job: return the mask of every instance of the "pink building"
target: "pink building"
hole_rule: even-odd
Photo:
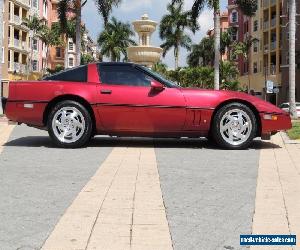
[[[240,42],[244,41],[245,37],[249,35],[250,33],[250,18],[244,15],[235,3],[235,0],[228,0],[228,19],[229,25],[227,26],[233,29],[233,33],[232,37],[233,41]],[[230,55],[232,60],[236,61],[237,63],[238,68],[242,76],[243,75],[248,73],[248,67],[247,63],[243,60],[242,56],[235,57],[232,55]]]
[[[224,32],[226,32],[229,26],[228,19],[228,12],[226,11],[222,13],[221,12],[220,19],[220,29],[221,33]],[[207,36],[212,37],[214,36],[214,30],[213,28],[207,31]],[[228,59],[228,52],[227,50],[223,56],[222,54],[222,59],[223,61]]]

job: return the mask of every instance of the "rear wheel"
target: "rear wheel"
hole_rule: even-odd
[[[67,148],[75,148],[80,147],[84,145],[90,140],[92,133],[92,121],[91,117],[89,113],[85,107],[79,103],[74,101],[67,100],[59,103],[52,109],[48,117],[48,123],[47,121],[48,131],[50,136],[56,145]]]
[[[224,106],[218,110],[214,118],[212,130],[212,135],[216,143],[221,146],[230,149],[242,149],[248,147],[252,141],[256,134],[257,128],[257,123],[256,118],[252,110],[247,106],[243,104],[239,103],[231,103]]]

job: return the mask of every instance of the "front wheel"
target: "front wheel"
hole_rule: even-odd
[[[74,101],[67,100],[59,103],[52,109],[49,115],[47,124],[48,128],[48,132],[50,136],[56,145],[67,148],[76,148],[80,147],[84,145],[88,142],[91,137],[92,133],[92,121],[91,117],[89,113],[85,107],[79,103]]]
[[[212,133],[214,140],[221,146],[230,149],[242,149],[248,147],[251,142],[256,135],[257,129],[257,123],[256,118],[252,110],[247,106],[243,104],[239,103],[231,103],[224,106],[216,112],[213,122]]]

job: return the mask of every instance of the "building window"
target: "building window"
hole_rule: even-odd
[[[233,41],[237,41],[238,39],[238,32],[235,28],[235,30],[233,30],[231,34],[232,38]]]
[[[253,24],[253,32],[254,32],[258,31],[258,20],[255,20]]]
[[[69,42],[69,50],[72,51],[74,50],[74,46],[73,42]]]
[[[248,66],[246,62],[245,61],[243,67],[244,65],[244,74],[247,74],[248,72]]]
[[[253,65],[253,73],[255,73],[253,74],[258,73],[258,69],[257,62],[254,62]]]
[[[38,43],[37,39],[34,39],[33,37],[32,42],[32,49],[36,51],[38,50]]]
[[[253,52],[256,53],[258,52],[258,46],[259,48],[258,41],[254,41],[253,44]]]
[[[248,22],[247,20],[245,23],[244,21],[244,34],[248,33],[248,25],[249,27]]]
[[[61,48],[60,47],[56,47],[56,56],[57,58],[61,58],[62,57],[61,52]]]
[[[1,59],[1,63],[4,63],[4,55],[5,57],[4,51],[4,47],[2,47],[1,54],[2,58]]]
[[[37,8],[38,8],[38,0],[32,0],[32,7]]]
[[[231,22],[234,23],[238,22],[238,12],[234,10],[233,10],[231,14]]]
[[[69,67],[73,67],[74,65],[74,59],[75,58],[71,57],[69,59]]]
[[[32,63],[32,71],[38,71],[38,61],[37,60],[33,60]]]
[[[47,17],[48,12],[48,8],[47,1],[45,0],[43,2],[43,13],[44,17]]]

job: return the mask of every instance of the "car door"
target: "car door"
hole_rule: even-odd
[[[153,133],[181,131],[185,121],[186,112],[185,105],[185,101],[183,96],[179,89],[175,88],[165,88],[161,91],[157,92],[152,90],[150,85],[153,79],[143,72],[131,64],[99,64],[98,67],[100,82],[97,95],[97,108],[100,121],[103,130],[108,131],[120,132],[124,131],[141,132],[148,132]]]

